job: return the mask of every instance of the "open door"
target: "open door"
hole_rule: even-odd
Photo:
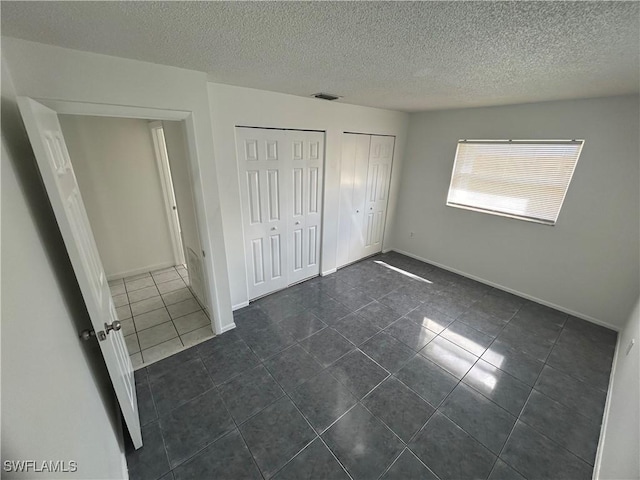
[[[205,294],[206,286],[204,276],[203,260],[201,255],[203,251],[201,244],[197,220],[192,178],[185,132],[184,122],[170,121],[162,121],[163,139],[168,157],[180,224],[182,240],[189,278],[189,286],[193,294],[208,313],[210,312]]]
[[[37,162],[47,192],[79,285],[126,424],[135,448],[142,447],[142,441],[133,370],[119,324],[110,291],[83,203],[56,112],[30,98],[18,97],[18,104]]]

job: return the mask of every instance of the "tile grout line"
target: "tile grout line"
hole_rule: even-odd
[[[315,434],[315,438],[299,451],[278,470],[274,473],[272,477],[276,475],[281,471],[317,439],[319,439],[342,468],[349,478],[353,480],[353,478],[346,468],[327,444],[317,430],[311,423],[307,417],[303,414],[296,403],[282,385],[273,376],[265,365],[265,368],[274,381],[280,386],[284,393],[284,396],[278,399],[286,397],[291,403],[299,414],[305,421]],[[326,428],[324,429],[322,434],[326,433],[337,421],[351,411],[359,402],[358,400],[357,402]],[[327,366],[325,369],[298,385],[296,385],[294,389],[296,389],[326,371],[333,378],[340,383],[337,379],[334,378],[328,370]]]
[[[409,448],[409,444],[415,440],[415,439],[418,435],[425,427],[429,421],[430,419],[434,417],[432,416],[439,412],[440,407],[443,405],[450,396],[455,389],[462,383],[464,383],[462,381],[466,375],[478,362],[481,358],[481,356],[476,356],[476,360],[473,363],[460,379],[457,379],[457,377],[446,370],[439,365],[423,355],[419,354],[422,349],[416,353],[416,355],[420,355],[430,361],[443,370],[451,375],[458,380],[456,384],[440,402],[437,406],[436,405],[433,412],[425,422],[412,436],[407,443],[407,448],[420,460],[418,456]],[[443,415],[450,421],[464,432],[471,438],[475,441],[492,454],[496,455],[489,449],[481,442],[454,421],[450,419],[447,415],[441,412],[440,412],[442,416]],[[443,332],[447,329],[445,328],[432,339],[427,345],[441,335],[439,334]],[[492,400],[487,398],[489,401],[501,408],[500,405],[495,404]],[[404,385],[406,385],[399,378],[398,380]],[[481,297],[484,298],[484,296],[489,295],[488,291],[486,294]],[[419,397],[426,401],[423,397],[418,394]],[[491,472],[496,462],[494,460],[494,465],[493,463]],[[415,391],[414,390],[407,386],[411,391]],[[467,310],[473,305],[473,304],[467,308]],[[440,337],[442,338],[446,340],[448,340],[444,337]],[[428,402],[426,402],[430,405],[432,404]],[[497,455],[495,459],[499,458]],[[431,470],[430,466],[428,470]],[[472,353],[472,355],[474,355],[475,356],[476,355]],[[423,304],[425,303],[427,302],[423,302]],[[519,309],[515,312],[519,311]],[[459,315],[465,314],[463,313]],[[490,346],[486,348],[490,348]],[[429,466],[425,464],[427,467]],[[415,358],[415,355],[414,357],[411,358]],[[416,393],[417,395],[417,392],[413,392]],[[456,321],[456,319],[453,320]],[[420,307],[415,307],[418,308]],[[427,346],[423,347],[424,348]],[[393,377],[396,378],[398,377]],[[505,443],[506,445],[506,440]]]
[[[516,310],[509,318],[506,322],[499,321],[502,325],[502,326],[499,331],[495,336],[490,344],[486,347],[481,355],[477,355],[474,353],[469,351],[463,347],[462,347],[454,342],[451,342],[455,345],[463,349],[476,357],[476,359],[472,365],[459,380],[455,387],[454,387],[440,403],[436,408],[434,411],[434,413],[438,410],[454,390],[458,387],[460,383],[463,383],[463,380],[467,373],[477,364],[480,359],[482,359],[482,355],[489,349],[498,338],[499,336],[502,332],[511,322],[519,312],[527,303],[526,299]],[[456,321],[465,313],[470,309],[477,303],[482,299],[489,295],[491,295],[491,292],[495,290],[500,291],[502,291],[498,289],[492,288],[487,291],[482,295],[478,297],[479,298],[469,305],[466,305],[465,311],[458,315],[454,317],[450,317],[454,319],[453,320],[448,326],[444,328],[441,332],[437,333],[433,339],[431,339],[429,343],[436,339],[435,338],[440,336],[442,339],[450,341],[445,337],[441,335],[441,334],[448,329],[450,325]],[[502,410],[506,412],[511,416],[513,416],[513,414],[505,409],[505,408],[497,404],[491,399],[482,394],[482,392],[477,392],[478,391],[472,388],[474,387],[469,387],[471,388],[475,391],[481,395],[494,405],[495,405]],[[460,428],[468,435],[485,448],[490,452],[495,455],[494,452],[487,448],[483,443],[478,441],[475,437],[467,432],[455,422],[453,422],[454,424]],[[550,352],[553,348],[557,342],[557,339],[558,341],[560,335],[559,334],[554,343],[551,347],[551,349],[547,355],[547,359],[550,354]],[[519,419],[519,417],[523,411],[525,407],[527,402],[526,401],[520,412],[520,414],[516,419],[516,421],[513,428],[515,428],[515,424]],[[401,285],[385,295],[383,295],[383,297],[388,295],[394,291],[396,291],[403,287]],[[425,301],[413,309],[411,311],[415,310],[421,306],[427,303],[427,301]],[[516,350],[517,353],[523,354],[527,357],[531,356],[519,350]],[[466,325],[476,331],[477,331],[482,334],[487,335],[477,330],[471,325]],[[530,396],[535,387],[531,386],[531,391],[529,392],[529,396]],[[535,383],[537,383],[537,379],[538,379],[542,371],[542,369],[538,374],[537,378]],[[423,426],[427,424],[426,423],[418,430],[416,434],[425,427]],[[327,295],[332,298],[340,303],[340,302],[333,297],[329,294]],[[540,362],[544,365],[546,365],[546,359],[544,362]],[[511,375],[506,372],[503,372],[511,377],[513,376]],[[507,439],[503,445],[503,449],[508,439],[508,437]],[[423,356],[424,358],[424,355],[420,354],[420,350],[416,353],[419,354]],[[381,303],[377,301],[379,300],[374,299],[374,302]],[[388,326],[384,329],[380,330],[381,331],[385,331]],[[439,311],[442,311],[436,307],[433,308],[435,308]],[[434,362],[434,364],[440,367],[441,368],[438,364]],[[399,318],[403,318],[407,316],[405,315],[401,317]],[[441,312],[446,315],[447,315],[446,312]],[[396,379],[395,374],[390,375],[395,377]],[[538,360],[534,357],[531,357],[532,358],[536,360]],[[496,459],[499,458],[499,454],[496,458]],[[493,466],[497,463],[497,459],[496,461]],[[411,442],[414,438],[412,436]],[[353,313],[357,313],[357,309],[356,312],[351,312]],[[521,381],[516,378],[516,380],[520,381],[522,383]],[[418,397],[422,398],[419,394]],[[386,305],[383,302],[382,305]],[[442,413],[442,414],[446,416],[446,414]],[[429,358],[426,359],[431,361]],[[503,371],[498,368],[501,372]],[[514,348],[510,347],[508,347],[512,349]],[[412,358],[416,357],[414,355]],[[446,291],[444,290],[439,290],[442,291]],[[426,346],[422,348],[424,349]],[[465,386],[467,385],[465,382]],[[413,391],[412,389],[409,390]],[[331,325],[328,326],[331,327]],[[398,320],[397,318],[396,321]],[[564,330],[564,325],[563,328]],[[405,364],[406,366],[406,361]],[[451,372],[446,372],[449,373]],[[416,393],[418,392],[413,392]],[[573,452],[568,452],[571,453]]]
[[[519,421],[526,425],[537,433],[545,438],[552,443],[556,445],[560,448],[566,451],[573,456],[593,468],[593,465],[583,459],[578,455],[568,449],[555,440],[551,438],[537,428],[524,421],[520,420],[521,417],[532,396],[534,391],[546,396],[545,394],[535,389],[535,388],[541,376],[545,366],[547,366],[547,360],[553,350],[557,344],[563,331],[565,330],[566,323],[568,319],[568,315],[564,323],[545,360],[543,363],[543,367],[538,374],[525,403],[521,410],[511,431],[501,450],[500,455],[501,455],[505,448],[514,431],[516,426]],[[514,467],[501,459],[504,463],[508,465],[519,473],[521,473]],[[553,399],[551,400],[564,406],[561,402],[558,402]],[[566,374],[572,378],[571,375]],[[561,370],[560,373],[564,373]]]
[[[324,369],[323,371],[326,370],[328,371],[328,369],[340,360],[350,353],[354,352],[355,351],[359,351],[372,361],[386,372],[388,372],[388,370],[383,367],[370,357],[357,346],[355,346],[355,349],[352,349],[348,352],[347,352],[343,355],[337,359]],[[384,421],[380,419],[376,416],[374,415],[361,403],[362,399],[358,399],[356,403],[356,405],[359,404],[364,408],[371,414],[387,428],[391,431],[394,435],[395,436],[400,439],[400,440],[407,449],[408,447],[408,441],[405,445],[405,442],[392,431]],[[368,396],[371,392],[371,391],[375,390],[378,386],[389,378],[392,377],[396,378],[394,374],[390,372],[389,371],[389,375],[388,375],[379,383],[374,388],[370,390],[367,394]],[[343,414],[337,419],[328,427],[324,430],[325,432],[333,425],[338,421],[352,409],[356,406],[355,405],[348,410],[348,411]],[[285,351],[292,347],[294,345],[291,345],[283,350],[267,358],[264,359],[263,363],[268,360],[281,353],[282,353],[282,351]],[[342,385],[349,390],[346,386],[332,375],[331,372],[328,372],[328,374]],[[334,329],[331,324],[328,324],[326,328],[332,328],[332,330],[336,331],[340,336],[344,338],[340,333]],[[419,350],[418,352],[414,352],[416,353],[406,362],[404,362],[404,366],[405,365],[412,359],[417,355],[419,354]],[[409,387],[408,387],[411,391],[417,394],[422,400],[427,402],[427,404],[431,405],[431,404],[414,391]],[[336,323],[343,319],[347,316],[353,313],[357,312],[357,310],[354,312],[352,312],[340,318]],[[426,424],[426,421],[425,424],[419,429],[418,430],[414,436],[422,430]],[[395,310],[394,309],[384,304],[380,304],[388,308],[391,308],[391,310]],[[377,303],[381,303],[374,299],[373,302],[370,302],[368,305],[375,302]],[[436,337],[440,335],[441,334],[436,334],[436,336],[430,341],[433,341]],[[380,331],[376,333],[376,335],[382,331],[386,330],[385,329],[381,329]],[[419,308],[424,302],[421,302],[421,305],[419,305],[415,308]],[[442,368],[434,362],[432,363],[440,368]],[[447,397],[445,397],[441,403],[443,403],[446,399],[448,396],[447,394]],[[392,291],[392,292],[400,288],[402,287],[398,287],[393,290]],[[307,381],[305,382],[303,382],[303,384],[311,380],[312,379],[307,379]],[[434,409],[434,414],[437,410],[437,409],[439,406]],[[478,356],[475,363],[474,361],[474,365],[479,359],[479,357]],[[456,385],[457,386],[460,382],[461,384],[461,378]],[[353,345],[353,343],[349,341],[349,340],[345,338],[350,343]],[[399,320],[399,318],[403,318],[402,316],[397,319],[395,321]],[[391,322],[386,328],[394,322]],[[259,304],[256,308],[260,308]],[[313,356],[314,355],[310,353],[312,352],[306,352],[309,353]],[[402,450],[398,456],[398,458],[400,454],[401,456]],[[476,438],[470,435],[471,437],[475,439]],[[413,440],[413,436],[410,440],[410,441]],[[406,386],[402,381],[401,383]],[[336,302],[341,303],[339,302],[334,299]],[[431,360],[427,358],[427,360],[431,361]],[[259,412],[254,415],[256,415],[261,412]],[[411,311],[415,310],[416,309],[412,309]],[[303,348],[303,350],[304,350],[306,351],[307,350]],[[441,337],[443,338],[447,339],[445,337]],[[280,322],[276,322],[276,324],[278,323]],[[314,332],[314,334],[312,336],[316,334]],[[445,372],[447,371],[443,369]],[[276,379],[276,383],[278,383]],[[281,398],[282,398],[281,396],[278,400]],[[466,431],[464,432],[468,434]],[[396,459],[394,461],[398,459],[396,457]],[[469,368],[472,368],[473,366],[472,364],[472,367]],[[315,375],[314,377],[311,378],[315,378]],[[248,421],[248,418],[247,420],[244,421]],[[249,348],[251,348],[250,345]],[[474,356],[476,355],[474,354],[473,354]],[[429,418],[431,418],[432,414],[431,416]],[[320,332],[315,332],[318,333]],[[424,357],[423,354],[422,356]],[[265,367],[266,369],[266,364]],[[428,418],[427,420],[428,423]],[[328,296],[330,296],[329,294]],[[343,305],[342,303],[341,305]],[[364,308],[363,306],[362,308]],[[324,330],[323,328],[322,330]],[[447,373],[449,373],[448,371]],[[274,401],[273,403],[275,403]],[[267,408],[266,406],[265,408]],[[455,322],[455,319],[454,320]],[[443,330],[444,332],[444,329]],[[267,369],[268,371],[268,368]],[[455,390],[455,387],[454,388]],[[452,390],[453,392],[453,389]],[[286,391],[285,392],[286,394]],[[295,405],[295,402],[294,403]],[[296,406],[297,408],[297,405]],[[306,420],[306,417],[305,418]]]
[[[183,348],[185,346],[182,340],[179,336],[177,329],[165,302],[160,291],[158,287],[158,283],[154,277],[152,272],[149,272],[155,287],[158,292],[160,299],[164,306],[164,308],[171,322],[173,327],[175,330],[179,340]],[[148,347],[147,350],[161,344],[172,340],[177,337],[173,337],[155,345]],[[179,274],[176,270],[175,266],[172,267],[172,270]],[[143,357],[143,362],[146,363],[144,360],[144,354]],[[164,281],[159,283],[165,283]],[[162,323],[168,323],[167,321]]]
[[[356,345],[356,350],[360,351],[372,361],[389,373],[385,378],[372,389],[361,399],[357,400],[356,404],[353,406],[346,412],[333,422],[330,426],[325,429],[325,432],[333,425],[336,423],[350,411],[354,408],[359,404],[370,414],[385,426],[395,437],[399,439],[403,446],[402,450],[399,453],[393,460],[389,466],[384,470],[378,478],[381,478],[398,460],[402,454],[405,450],[409,450],[418,460],[421,464],[425,466],[429,471],[433,473],[433,471],[417,457],[409,447],[409,444],[415,437],[424,427],[428,422],[439,407],[434,408],[434,410],[427,420],[425,422],[412,436],[409,440],[408,442],[404,442],[404,440],[397,435],[386,423],[367,408],[362,402],[362,400],[363,400],[369,396],[375,389],[390,378],[393,378],[400,382],[400,383],[406,387],[429,405],[433,407],[430,402],[429,402],[412,389],[409,387],[396,377],[395,378],[395,373],[391,372],[390,372],[380,365],[380,364],[370,357],[357,346]],[[420,302],[420,305],[419,305],[412,309],[406,314],[401,316],[397,319],[392,322],[384,328],[379,330],[374,336],[378,335],[381,332],[385,332],[388,327],[400,319],[406,317],[407,314],[423,305],[426,302]],[[380,299],[374,299],[373,301],[351,313],[356,313],[363,308],[372,303],[379,303],[382,305],[395,311],[393,308],[385,304],[378,301]],[[408,364],[412,359],[416,357],[416,355],[420,355],[420,354],[421,349],[416,352],[414,349],[414,356],[413,354],[410,359],[403,363],[403,367],[400,368],[402,368]],[[399,290],[402,286],[398,287],[397,287],[390,292],[386,294],[381,296],[380,298],[382,298],[388,295],[389,295],[395,291]],[[427,344],[432,342],[436,338],[440,335],[441,331],[440,333],[436,333],[436,334]],[[433,363],[444,371],[448,373],[450,373],[445,370],[434,362],[431,363]],[[458,383],[451,391],[453,391],[462,380],[461,378]],[[349,352],[342,357],[339,358],[341,358],[354,351],[353,349],[351,352]],[[336,379],[338,382],[344,386],[344,384],[337,379]],[[478,356],[475,363],[474,361],[474,365],[479,360]],[[395,339],[397,340],[405,345],[404,342],[399,341],[401,340]],[[448,397],[448,394],[446,398],[440,403],[442,404],[447,397]],[[343,319],[346,317],[342,317],[342,319],[338,320],[338,322]],[[412,351],[413,349],[414,348],[409,347]],[[472,365],[469,370],[474,367]],[[332,377],[331,372],[328,372]],[[422,357],[426,358],[423,354]],[[362,343],[362,344],[366,343],[366,341]],[[427,358],[427,360],[431,361],[431,360]],[[394,339],[396,338],[391,335]],[[338,359],[334,364],[337,363]],[[443,332],[446,328],[442,330]],[[348,390],[346,386],[344,387]],[[446,337],[441,337],[445,338],[446,341]],[[327,367],[327,369],[329,368],[331,367]],[[468,434],[466,431],[464,432]],[[340,335],[340,332],[336,332],[339,333]],[[369,338],[367,341],[370,340]],[[360,317],[363,318],[365,317]]]
[[[168,322],[163,322],[160,324],[152,326],[142,330],[138,330],[133,313],[132,304],[128,303],[129,308],[132,316],[131,317],[138,343],[138,345],[140,348],[139,352],[135,352],[140,354],[142,360],[142,364],[137,368],[142,368],[146,363],[144,360],[143,350],[140,344],[139,336],[139,332],[149,329],[162,324],[166,323]],[[164,305],[164,302],[158,290],[156,281],[151,272],[145,272],[149,275],[136,280],[141,280],[145,278],[150,278],[154,284],[154,288],[158,291],[158,295],[163,303]],[[145,349],[144,350],[147,350],[154,347],[171,340],[176,337],[167,340],[151,346]],[[151,310],[148,312],[144,312],[136,316],[144,315],[153,311],[159,310],[163,307],[157,309]],[[149,299],[144,299],[133,303],[138,303],[142,301],[148,300]],[[141,289],[145,288],[149,287],[144,287],[133,291],[143,290]],[[123,278],[123,282],[125,286],[126,291],[126,283]],[[136,354],[135,353],[128,355],[131,357],[131,356]],[[128,293],[127,291],[127,298],[129,301]],[[169,316],[171,318],[169,313],[167,309],[167,313]],[[155,296],[148,298],[154,298]],[[174,268],[175,271],[175,267],[170,267]]]
[[[560,337],[565,328],[568,317],[567,317],[559,333],[547,355],[542,367],[535,380],[527,398],[505,442],[502,447],[498,457],[502,461],[517,472],[524,476],[518,469],[508,463],[504,460],[500,458],[519,421],[529,402],[534,391],[538,392],[535,388],[546,365],[549,356],[557,344]],[[579,457],[552,439],[551,439],[534,427],[525,422],[522,422],[530,428],[565,450],[578,458]],[[497,459],[492,469],[492,472],[497,463]]]
[[[146,376],[147,382],[151,397],[153,403],[157,418],[156,419],[162,440],[163,443],[164,453],[167,460],[167,464],[169,468],[169,472],[173,472],[172,471],[171,464],[169,458],[168,451],[166,446],[166,442],[164,436],[160,422],[160,414],[159,414],[155,398],[153,391],[151,387],[151,379],[149,378],[148,371]],[[164,472],[163,476],[167,474],[168,472]],[[149,422],[150,424],[154,422]]]
[[[309,421],[306,416],[302,413],[297,405],[290,396],[286,389],[275,378],[265,363],[267,361],[296,346],[299,346],[304,351],[315,359],[315,358],[311,353],[306,351],[299,343],[303,340],[312,336],[327,328],[331,328],[329,325],[311,335],[300,340],[296,340],[296,342],[282,350],[262,360],[258,356],[259,364],[243,371],[226,380],[223,384],[228,382],[237,377],[259,366],[263,366],[263,367],[274,382],[280,387],[284,394],[271,402],[254,414],[244,420],[241,424],[242,425],[249,421],[286,396],[291,402],[302,417],[312,429],[316,435],[316,438],[320,438],[322,442],[336,459],[345,471],[347,470],[338,459],[330,448],[326,444],[317,431]],[[356,348],[351,349],[343,355],[341,356],[329,365],[325,367],[319,363],[322,368],[322,370],[295,387],[296,389],[306,383],[317,377],[325,372],[337,381],[341,385],[349,390],[345,385],[333,376],[329,370],[333,365],[350,353],[357,351],[359,351],[369,358],[368,356],[357,347],[353,346]],[[331,423],[323,432],[324,433],[357,405],[360,404],[365,408],[361,403],[361,400],[354,396],[356,399],[356,403]],[[274,475],[276,474],[311,444],[315,439],[307,444],[290,459],[281,469],[274,473]],[[380,383],[378,383],[374,389],[392,375],[388,374]],[[387,427],[397,438],[397,436],[386,424],[376,417],[375,418],[382,422],[385,427]],[[372,359],[369,359],[381,367],[386,372],[389,372]],[[250,350],[257,356],[251,347],[245,343]],[[278,322],[274,322],[277,324],[284,320],[284,318]],[[352,478],[350,474],[347,471],[347,475]],[[240,340],[244,342],[241,336]],[[340,333],[336,331],[341,337]],[[258,305],[257,308],[261,308]],[[354,345],[350,342],[351,345]]]
[[[203,396],[212,391],[215,391],[221,401],[224,408],[233,423],[235,429],[239,434],[249,453],[259,473],[262,475],[261,471],[258,467],[254,457],[240,430],[239,426],[230,412],[226,403],[219,391],[219,387],[214,381],[204,363],[200,352],[196,350],[197,359],[201,362],[204,369],[208,377],[212,384],[212,387],[207,389],[189,400],[183,402],[164,413],[162,416],[166,416],[177,409]],[[213,440],[207,443],[191,455],[183,460],[174,467],[173,468],[169,462],[170,472],[185,464],[218,441],[233,432],[233,428],[217,437]],[[160,428],[163,439],[163,443],[166,451],[166,444],[164,440],[164,434]],[[158,412],[158,423],[161,416]]]
[[[248,452],[255,467],[263,479],[266,479],[262,471],[259,467],[256,460],[254,455],[251,450],[236,420],[231,413],[227,404],[223,397],[220,393],[219,387],[213,379],[209,371],[205,365],[205,369],[217,392],[227,413],[227,414],[234,424],[235,428],[239,435]],[[203,365],[204,365],[201,352],[199,350],[195,350]],[[214,442],[210,443],[213,444]]]
[[[336,381],[350,392],[356,399],[356,403],[332,422],[329,426],[323,430],[323,434],[327,432],[329,429],[354,408],[359,405],[385,426],[402,444],[404,448],[400,451],[400,455],[407,446],[404,442],[386,423],[371,412],[361,401],[385,381],[394,375],[368,355],[357,346],[343,336],[329,324],[326,324],[327,326],[319,331],[305,338],[306,339],[327,328],[330,328],[347,341],[354,347],[326,367],[320,364],[323,368],[320,372],[307,379],[300,384],[295,386],[296,389],[312,380],[325,372]],[[356,351],[360,352],[379,367],[383,369],[388,374],[364,396],[360,399],[353,394],[348,387],[333,375],[329,370],[333,366],[342,359],[351,353],[357,352]],[[346,467],[340,462],[321,436],[309,421],[306,416],[302,413],[297,405],[283,386],[274,378],[272,373],[264,363],[265,362],[298,345],[304,351],[317,361],[316,357],[299,344],[302,339],[278,352],[273,355],[262,360],[259,359],[261,363],[274,381],[278,384],[285,394],[294,405],[296,409],[314,431],[331,453],[345,470],[346,472]],[[285,397],[280,397],[253,415],[242,422],[244,424],[252,418],[258,415],[267,408],[275,403]],[[307,445],[292,458],[287,463],[287,464],[305,449],[309,446]],[[277,324],[284,320],[284,318],[278,322],[274,322]],[[342,318],[338,322],[342,319],[354,312],[352,312]],[[379,330],[376,335],[382,331],[384,330]],[[247,347],[253,351],[249,345]],[[256,308],[260,308],[259,304]],[[406,362],[403,363],[406,364],[410,359]],[[411,358],[415,356],[414,354]]]
[[[315,357],[312,353],[307,351],[300,343],[305,340],[319,333],[327,328],[330,328],[344,338],[345,337],[332,327],[336,324],[327,324],[325,327],[318,331],[313,333],[310,335],[299,339],[295,337],[295,342],[288,346],[286,348],[266,357],[263,359],[258,356],[258,364],[231,377],[225,381],[225,383],[241,375],[251,369],[257,367],[261,365],[267,372],[270,377],[276,384],[280,386],[284,394],[252,416],[244,420],[242,423],[243,424],[247,422],[252,418],[264,411],[265,409],[284,398],[288,398],[293,404],[297,412],[300,414],[316,435],[316,437],[308,443],[290,459],[276,472],[273,474],[275,475],[279,472],[295,458],[305,450],[308,448],[311,443],[315,441],[316,438],[320,438],[324,446],[329,450],[332,455],[341,466],[341,463],[333,453],[333,452],[324,441],[321,436],[318,432],[311,424],[304,414],[300,410],[297,405],[290,396],[288,391],[283,388],[278,381],[274,378],[272,373],[267,367],[265,363],[270,360],[288,350],[296,346],[298,346],[313,358],[315,359]],[[382,367],[385,372],[389,372],[389,375],[385,376],[385,378],[373,388],[361,399],[357,399],[356,403],[345,412],[339,417],[333,423],[323,430],[323,434],[327,431],[337,422],[359,404],[368,412],[381,423],[397,437],[404,446],[399,455],[394,459],[390,465],[382,474],[383,475],[394,465],[405,450],[406,449],[410,451],[415,457],[415,454],[408,448],[408,444],[413,441],[416,435],[421,431],[422,431],[428,422],[433,416],[433,413],[427,420],[417,432],[413,435],[409,441],[405,443],[385,422],[372,413],[370,411],[362,402],[382,383],[386,381],[391,377],[396,378],[394,373],[390,373],[386,368]],[[538,374],[535,381],[523,406],[520,410],[520,412],[515,421],[510,433],[502,446],[501,450],[493,464],[491,472],[494,470],[498,460],[510,438],[514,430],[516,425],[520,419],[532,395],[536,385],[540,377],[545,366],[548,366],[547,361],[551,353],[560,339],[560,335],[564,332],[566,325],[566,317],[565,322],[562,327],[551,348],[547,354],[545,360],[541,362],[543,365],[543,367]],[[513,319],[517,314],[523,307],[527,303],[526,300],[506,322],[502,324],[502,327],[498,333],[493,339],[487,348],[486,347],[481,355],[477,355],[472,352],[468,352],[476,356],[476,359],[471,366],[461,377],[457,382],[455,386],[451,390],[443,399],[434,410],[434,413],[438,411],[438,410],[450,396],[453,391],[461,384],[459,383],[464,383],[463,380],[472,368],[477,364],[480,359],[482,359],[482,355],[496,342],[499,336],[506,327],[510,324]],[[302,385],[310,381],[320,375],[324,372],[326,372],[339,383],[344,386],[344,384],[338,380],[333,376],[329,370],[332,366],[343,358],[350,353],[355,352],[356,350],[360,352],[377,365],[379,364],[357,346],[347,339],[354,348],[353,348],[326,367],[322,364],[322,369],[316,374],[307,379],[299,385],[296,385],[295,388],[298,388]],[[476,390],[471,386],[468,386],[475,392],[476,392],[485,398],[494,405],[507,412],[512,416],[511,412],[508,411],[480,392]],[[412,359],[417,355],[421,355],[424,359],[426,357],[419,352],[426,347],[426,345],[416,352],[414,349],[413,354],[410,359],[403,363],[402,368]],[[443,339],[450,341],[445,337],[441,335],[452,324],[450,324],[439,333],[432,332],[436,334],[427,344],[434,340],[439,336],[442,336]],[[383,329],[379,330],[374,336],[379,334],[381,330],[388,334],[389,334],[386,330],[389,326],[400,319],[405,317],[406,315],[400,317],[392,322]],[[455,422],[453,422],[454,424],[481,445],[486,448],[482,443],[475,439],[475,437],[467,432]],[[223,403],[229,414],[234,422],[234,424],[239,431],[240,427],[239,426],[231,414],[230,413],[226,404],[223,399]],[[347,307],[338,300],[331,296],[326,294],[329,298],[331,298],[339,304],[345,306],[348,310],[352,310],[351,307]],[[246,344],[248,349],[255,355],[253,348],[249,344],[248,346],[241,336],[239,340]],[[419,394],[409,387],[402,383],[406,387],[424,401],[427,401],[422,398]],[[517,378],[507,372],[505,372],[498,367],[495,367],[500,371],[509,376],[518,380]],[[491,293],[490,292],[497,289],[491,289],[479,298],[483,298]],[[468,306],[465,307],[467,312],[473,305],[480,300],[476,300],[475,302]],[[530,355],[524,353],[519,350],[513,349],[517,352],[522,355],[529,357]],[[401,285],[385,295],[384,296],[388,295],[394,291],[398,290],[403,287]],[[464,313],[464,312],[454,318],[452,323],[458,320]],[[356,310],[351,312],[345,316],[340,318],[340,321],[352,313],[358,312]],[[465,348],[458,345],[454,342],[451,342],[455,345],[467,351],[469,351]],[[428,358],[426,359],[433,363],[437,366],[442,369],[439,365]],[[549,438],[543,434],[533,427],[532,428],[546,438]],[[198,357],[202,359],[202,354],[197,350]],[[223,437],[224,435],[211,442],[207,445],[213,443]],[[556,399],[551,398],[551,400],[560,404],[563,405],[562,403],[555,400]],[[559,372],[574,378],[574,377],[559,370]],[[219,386],[214,383],[214,388],[219,390]],[[429,468],[418,457],[419,462]],[[274,323],[277,324],[281,322],[285,319],[283,317],[281,320]],[[400,339],[395,339],[404,345],[406,345]],[[248,449],[248,444],[246,444],[246,440],[242,437],[245,444]],[[551,439],[548,440],[555,444],[558,443]],[[207,373],[211,379],[211,375],[207,368]],[[472,325],[466,325],[470,328],[475,329]],[[581,458],[574,454],[573,455],[577,458],[581,460]],[[252,458],[255,465],[255,460],[252,453]],[[367,339],[366,341],[361,343],[361,346],[368,341]],[[412,311],[420,307],[420,305],[414,309],[410,311]],[[567,450],[560,445],[559,445],[562,449]],[[427,302],[422,302],[421,305],[425,304]],[[356,289],[356,287],[351,287],[351,289]],[[487,449],[492,453],[494,453],[491,450]],[[308,308],[303,309],[308,311]],[[582,382],[580,379],[575,379]],[[585,383],[585,385],[590,386],[590,385]],[[321,319],[320,319],[323,323],[325,322]],[[514,347],[508,346],[512,349]],[[427,404],[431,405],[428,401]],[[374,302],[378,302],[375,299]],[[447,370],[443,369],[443,370],[448,372]],[[443,412],[442,414],[446,416]],[[341,467],[344,469],[344,466]],[[396,338],[392,336],[394,339]],[[198,454],[196,453],[194,456]],[[155,284],[155,278],[154,281]],[[164,298],[163,301],[164,304]]]

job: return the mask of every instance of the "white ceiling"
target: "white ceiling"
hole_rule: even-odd
[[[342,102],[408,111],[505,104],[634,93],[640,90],[640,2],[627,2],[199,2],[1,2],[2,34],[49,44],[208,72],[211,81],[306,96],[321,91],[343,96]]]

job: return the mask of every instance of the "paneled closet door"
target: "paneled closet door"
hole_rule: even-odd
[[[288,286],[287,220],[288,207],[287,203],[287,177],[290,173],[291,157],[283,131],[252,128],[243,128],[237,127],[236,132],[237,152],[244,233],[244,240],[247,280],[249,299],[253,299]]]
[[[381,251],[385,222],[395,137],[344,133],[342,139],[341,176],[340,185],[340,202],[337,262],[337,266],[340,267]]]
[[[363,245],[362,256],[372,255],[381,251],[385,223],[394,145],[395,138],[388,136],[371,136],[365,199],[363,227],[362,233],[364,241]]]
[[[287,174],[289,178],[289,200],[287,214],[289,242],[289,276],[288,280],[290,284],[318,275],[320,271],[321,223],[324,149],[324,134],[320,132],[314,132],[290,130],[285,132],[287,143],[287,148],[291,154],[291,165]]]
[[[351,234],[352,230],[356,232],[361,231],[362,220],[364,215],[364,190],[361,196],[362,198],[360,208],[356,208],[354,196],[354,184],[356,176],[356,165],[364,166],[365,176],[368,165],[370,135],[364,135],[344,133],[342,139],[340,174],[339,216],[338,233],[338,246],[336,260],[336,265],[340,267],[349,263],[355,247]]]

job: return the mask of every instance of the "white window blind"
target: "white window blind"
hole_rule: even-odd
[[[552,225],[556,222],[583,145],[583,140],[544,141],[512,140],[460,140],[458,144],[447,201],[447,205]]]

